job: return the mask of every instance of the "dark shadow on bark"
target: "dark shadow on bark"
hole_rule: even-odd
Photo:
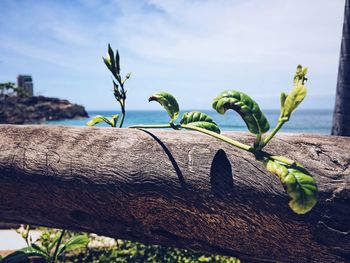
[[[179,179],[181,186],[185,189],[186,189],[186,185],[184,177],[177,163],[172,154],[165,144],[156,136],[150,132],[146,130],[140,129],[142,131],[146,133],[152,137],[162,148],[168,157],[172,164]]]
[[[233,179],[231,163],[230,163],[224,150],[220,149],[216,152],[211,165],[210,176],[211,189],[214,194],[218,196],[223,197],[228,194],[232,192],[233,188]]]

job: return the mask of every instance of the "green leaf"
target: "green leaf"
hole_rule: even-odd
[[[154,94],[149,98],[149,101],[156,101],[158,102],[164,107],[171,119],[171,122],[175,121],[178,118],[179,114],[179,106],[174,96],[173,97],[170,93],[164,92],[158,92]]]
[[[111,61],[110,61],[108,53],[106,57],[102,57],[103,60],[105,64],[110,71],[112,71]]]
[[[116,64],[114,56],[114,53],[109,43],[108,46],[108,56],[110,61],[111,67],[111,69],[110,69],[113,74],[115,73],[117,69],[116,68]]]
[[[285,99],[284,104],[281,115],[281,118],[283,118],[288,121],[292,113],[304,99],[305,98],[307,94],[307,90],[305,86],[303,85],[297,85],[299,86],[294,86],[291,92]]]
[[[93,126],[101,122],[104,122],[113,127],[114,127],[112,122],[107,118],[103,116],[99,115],[96,116],[91,120],[87,123],[87,126]]]
[[[236,111],[242,117],[248,128],[251,133],[256,134],[260,134],[264,133],[268,131],[270,127],[269,123],[264,114],[260,109],[257,103],[245,93],[233,90],[228,90],[230,91],[225,91],[215,98],[212,106],[218,113],[223,114],[229,109]]]
[[[276,161],[269,159],[265,163],[267,170],[279,176],[279,178],[283,185],[285,189],[287,194],[291,197],[291,201],[289,203],[290,208],[297,214],[304,214],[310,211],[314,207],[317,202],[317,186],[315,181],[308,171],[299,164],[298,165],[290,166],[284,165]]]
[[[89,242],[89,239],[87,235],[78,235],[71,238],[71,239],[61,246],[60,247],[58,251],[57,256],[61,255],[62,253],[70,251],[81,248],[86,247]]]
[[[8,255],[1,260],[1,263],[17,263],[25,261],[30,257],[34,257],[34,256],[43,258],[47,259],[47,255],[36,249],[30,246],[29,246],[16,251]]]
[[[289,176],[286,177],[284,181],[287,188],[287,193],[290,195],[292,199],[289,203],[289,205],[292,209],[294,211],[299,214],[304,214],[311,210],[317,202],[317,186],[315,181],[312,177],[306,170],[298,168],[299,169],[289,169]]]
[[[118,50],[116,51],[115,64],[116,68],[116,72],[119,76],[120,72],[120,58]]]
[[[195,112],[188,112],[184,113],[180,122],[180,124],[184,124],[198,127],[204,129],[212,131],[220,134],[220,130],[218,126],[213,120],[211,117],[204,113],[193,111]]]
[[[286,98],[287,98],[288,94],[287,94],[283,92],[282,92],[280,96],[281,110],[283,110]]]
[[[110,121],[112,125],[110,126],[115,127],[116,127],[119,117],[119,115],[117,114],[115,115],[113,115],[111,119],[110,120]]]
[[[36,250],[41,252],[42,253],[47,255],[48,256],[46,251],[45,248],[42,247],[33,243],[32,242],[31,247],[34,248]]]
[[[302,72],[302,76],[304,76],[305,77],[308,71],[308,68],[306,67],[304,68],[303,68]]]

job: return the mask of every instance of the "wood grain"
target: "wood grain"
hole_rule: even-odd
[[[265,150],[270,153],[287,156],[303,164],[313,175],[319,186],[319,202],[311,212],[302,216],[294,214],[288,207],[288,199],[278,178],[268,173],[252,154],[237,149],[208,136],[190,132],[54,126],[28,126],[0,125],[0,222],[23,223],[85,231],[118,238],[236,256],[247,262],[350,262],[350,138],[343,137],[299,134],[283,134],[272,140]],[[244,133],[227,133],[230,137],[251,144],[255,139]]]

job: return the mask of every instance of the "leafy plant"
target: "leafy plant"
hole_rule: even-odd
[[[218,126],[211,117],[203,113],[195,112],[185,113],[182,118],[179,125],[174,123],[179,113],[179,108],[176,99],[170,94],[166,92],[158,92],[151,96],[149,101],[155,100],[159,102],[167,111],[171,119],[168,125],[144,125],[132,126],[129,128],[173,128],[177,130],[182,128],[201,132],[221,140],[241,149],[251,152],[256,156],[257,160],[261,161],[267,170],[278,176],[287,193],[291,199],[289,203],[290,208],[297,214],[304,214],[311,210],[317,202],[317,186],[315,181],[306,169],[300,164],[283,156],[274,156],[262,150],[281,128],[289,120],[291,115],[306,96],[307,91],[305,85],[307,69],[298,64],[298,66],[294,77],[293,88],[290,94],[281,93],[281,113],[277,125],[270,134],[263,139],[262,135],[269,130],[270,126],[265,114],[261,111],[259,105],[249,96],[242,92],[233,90],[225,91],[215,98],[212,106],[218,113],[223,114],[230,109],[236,111],[242,118],[247,126],[248,130],[256,136],[256,140],[252,146],[241,143],[221,134]]]
[[[12,253],[2,259],[1,263],[17,263],[22,262],[32,257],[37,257],[42,259],[48,263],[53,263],[57,262],[58,257],[67,252],[77,249],[86,247],[89,241],[88,235],[84,234],[74,235],[64,242],[63,243],[63,238],[65,234],[65,230],[57,231],[50,229],[42,233],[42,234],[38,241],[38,244],[31,242],[31,239],[28,239],[29,229],[27,233],[24,237],[26,240],[28,246]]]
[[[164,263],[171,263],[175,262],[188,263],[209,262],[216,263],[238,263],[242,262],[238,258],[219,255],[211,255],[184,249],[178,249],[169,247],[165,247],[157,245],[146,245],[136,242],[119,240],[119,246],[109,247],[90,248],[82,253],[73,253],[65,257],[65,262],[69,263],[71,262],[78,263],[82,262],[101,263],[108,263],[113,262],[128,263],[133,262],[137,263],[141,262]]]
[[[103,57],[103,61],[109,70],[112,74],[113,92],[115,99],[119,102],[122,116],[119,125],[120,129],[123,125],[126,113],[125,107],[126,99],[126,94],[127,92],[124,87],[125,82],[131,77],[131,73],[127,73],[123,80],[120,74],[120,57],[117,49],[115,56],[110,44],[108,44],[108,51],[106,57]],[[93,126],[101,122],[105,122],[112,127],[116,127],[120,115],[115,115],[109,118],[99,115],[93,118],[92,120],[87,123],[87,126]]]

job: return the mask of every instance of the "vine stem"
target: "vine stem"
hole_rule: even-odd
[[[149,129],[154,128],[172,128],[170,124],[165,124],[167,125],[135,125],[127,127],[129,128],[151,128]]]
[[[121,80],[120,76],[115,76],[115,77],[119,83],[121,88],[122,98],[120,101],[120,103],[122,114],[121,122],[120,123],[119,128],[121,128],[124,122],[126,112],[125,111],[126,94],[126,91],[124,89],[124,82],[122,81]]]
[[[240,149],[245,150],[250,152],[254,151],[254,148],[245,144],[239,142],[220,134],[201,128],[194,126],[181,124],[180,127],[184,129],[197,131],[216,138],[220,140],[230,144]],[[174,128],[169,124],[165,125],[138,125],[130,126],[127,128]]]
[[[56,259],[59,247],[62,241],[62,239],[65,233],[65,230],[63,229],[57,242],[55,250],[53,255],[52,262],[53,263],[57,262],[56,261]]]
[[[205,134],[209,135],[227,143],[228,143],[240,149],[245,150],[250,152],[254,150],[254,148],[245,144],[239,142],[225,136],[208,130],[194,126],[188,125],[181,125],[181,128],[198,131]]]
[[[258,148],[258,150],[260,150],[266,146],[268,142],[272,139],[281,128],[284,124],[287,121],[283,120],[280,120],[277,124],[273,130],[263,141]]]
[[[29,247],[31,245],[29,233],[30,231],[30,225],[28,225],[26,226],[25,241]]]
[[[262,135],[260,132],[258,135],[257,133],[256,139],[254,143],[254,148],[259,147],[260,143],[261,143]]]
[[[194,126],[181,124],[180,128],[197,131],[216,138],[220,140],[230,144],[240,149],[251,152],[255,154],[257,153],[256,149],[255,148],[245,144],[239,142],[220,134],[201,128]],[[296,163],[295,161],[283,156],[276,156],[266,153],[262,151],[258,150],[265,158],[269,158],[283,163],[287,165],[295,165]],[[156,128],[154,129],[161,128],[173,128],[170,123],[165,125],[137,125],[127,127],[129,128]]]
[[[122,102],[120,102],[122,115],[120,125],[119,123],[119,128],[121,128],[124,122],[125,116],[125,112],[126,114],[125,109],[125,100],[124,98]]]

